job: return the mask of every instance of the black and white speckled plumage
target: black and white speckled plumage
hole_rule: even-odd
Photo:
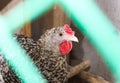
[[[60,52],[58,51],[58,47],[57,45],[53,46],[50,42],[50,40],[49,42],[51,36],[54,31],[54,33],[57,32],[62,31],[62,27],[60,28],[54,28],[50,30],[46,31],[46,33],[42,35],[38,41],[35,41],[31,38],[26,37],[23,35],[16,35],[17,40],[19,41],[22,46],[30,56],[38,68],[43,74],[45,76],[49,83],[65,83],[65,82],[67,79],[68,69],[66,60],[66,56],[61,56]],[[19,79],[17,77],[13,72],[8,66],[6,62],[2,59],[4,58],[0,58],[0,72],[5,72],[2,75],[5,82],[6,83],[20,83]],[[3,66],[2,68],[1,66],[2,66],[5,65],[6,71]],[[1,60],[3,60],[2,64],[1,61]],[[4,82],[0,82],[1,83],[3,83],[5,83]],[[2,57],[1,55],[0,57]]]

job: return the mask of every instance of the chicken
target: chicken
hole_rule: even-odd
[[[72,41],[78,42],[78,40],[76,36],[75,38],[75,33],[66,23],[63,27],[53,28],[49,30],[46,31],[38,40],[39,41],[35,41],[31,38],[26,37],[22,35],[17,35],[16,37],[18,41],[21,45],[26,51],[34,62],[38,68],[42,73],[48,81],[50,83],[65,83],[66,80],[67,82],[67,76],[69,71],[68,66],[66,59],[66,55],[71,51],[72,47]],[[11,69],[10,66],[9,68],[7,64],[4,60],[4,62],[6,65],[7,70],[4,72],[3,71],[2,77],[5,82],[6,83],[20,83],[20,82],[18,78]],[[0,63],[1,66],[3,64],[1,63]],[[0,68],[3,69],[3,67]]]

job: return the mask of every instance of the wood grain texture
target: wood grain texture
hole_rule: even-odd
[[[63,26],[65,24],[69,24],[69,26],[71,22],[67,15],[66,15],[64,11],[60,6],[61,5],[56,4],[58,5],[55,5],[53,10],[55,10],[53,12],[54,16],[53,21],[53,25],[54,27]]]
[[[74,76],[79,74],[81,72],[89,67],[90,67],[90,61],[88,60],[86,60],[84,61],[79,64],[75,66],[74,67],[70,66],[70,70],[68,74],[67,78],[70,78]]]
[[[85,80],[86,82],[83,83],[111,83],[103,78],[103,77],[95,75],[89,72],[83,71],[81,73],[80,71],[79,77]]]
[[[29,22],[26,24],[25,25],[22,30],[23,34],[28,37],[31,37],[31,22]]]
[[[32,22],[31,27],[31,29],[32,33],[31,31],[32,35],[32,37],[35,41],[36,40],[48,29],[52,28],[53,26],[53,17],[54,19],[53,14],[53,9],[50,10],[45,14],[41,17],[38,18]]]

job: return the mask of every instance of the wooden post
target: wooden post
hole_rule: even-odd
[[[53,26],[56,27],[64,25],[66,23],[70,25],[70,20],[67,16],[63,10],[59,5],[55,5],[53,11],[54,9],[53,13],[54,15],[53,22]]]
[[[23,34],[28,37],[31,37],[31,22],[28,22],[24,27],[22,30]]]

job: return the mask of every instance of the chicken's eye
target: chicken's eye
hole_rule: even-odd
[[[61,33],[59,33],[59,36],[63,36],[63,34]]]

